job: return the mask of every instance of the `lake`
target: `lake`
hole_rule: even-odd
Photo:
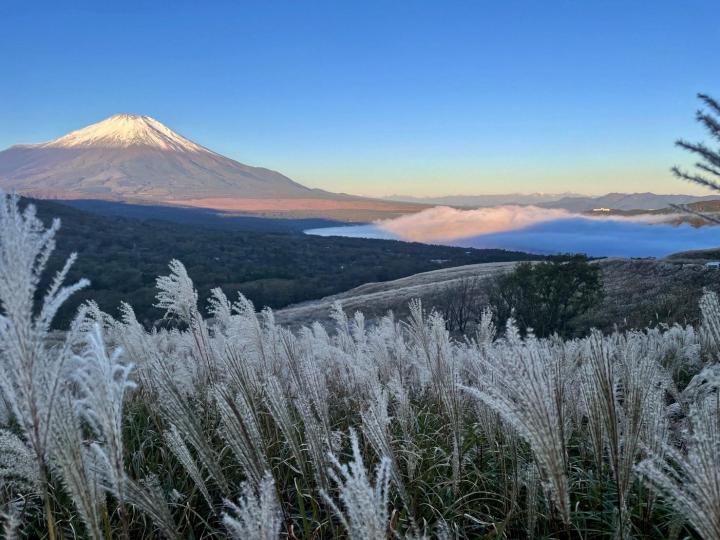
[[[506,230],[468,235],[459,230],[457,237],[450,234],[440,239],[432,237],[426,239],[388,225],[393,222],[310,229],[305,231],[306,235],[337,236],[421,241],[427,243],[479,248],[497,248],[541,254],[568,253],[584,253],[591,256],[647,257],[661,257],[680,251],[714,248],[720,246],[720,226],[710,226],[695,228],[687,224],[676,225],[638,221],[576,217],[570,217],[539,222]]]

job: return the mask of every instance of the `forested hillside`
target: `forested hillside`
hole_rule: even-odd
[[[139,320],[148,325],[162,316],[162,311],[153,308],[156,277],[166,271],[169,261],[176,258],[182,260],[198,287],[202,306],[211,288],[221,285],[231,298],[241,291],[259,307],[282,307],[289,304],[330,295],[369,282],[389,280],[429,270],[475,263],[530,259],[528,254],[498,250],[476,250],[379,240],[308,236],[298,232],[264,232],[221,229],[156,220],[97,215],[56,203],[37,200],[38,215],[48,225],[54,216],[61,219],[57,250],[49,266],[55,271],[70,253],[78,252],[78,259],[68,279],[88,278],[92,284],[65,305],[59,316],[59,322],[64,325],[81,301],[92,298],[105,310],[113,313],[122,300],[134,305]]]

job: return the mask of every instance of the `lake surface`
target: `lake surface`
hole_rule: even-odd
[[[710,226],[697,228],[687,225],[653,224],[633,221],[593,219],[575,217],[546,221],[511,230],[439,240],[434,239],[428,243],[480,248],[498,248],[542,254],[567,253],[584,253],[591,256],[649,257],[661,257],[680,251],[720,247],[720,226]],[[391,231],[380,223],[374,224],[319,228],[306,230],[305,233],[315,235],[407,240],[406,236]]]

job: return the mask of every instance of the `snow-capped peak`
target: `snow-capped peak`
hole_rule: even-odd
[[[94,147],[123,148],[138,146],[151,147],[169,151],[194,152],[209,152],[207,149],[181,136],[151,117],[131,114],[117,114],[102,121],[72,132],[55,140],[39,145],[45,148],[71,148]]]

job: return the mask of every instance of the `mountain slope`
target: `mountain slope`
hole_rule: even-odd
[[[146,200],[158,202],[213,198],[294,198],[311,199],[324,198],[344,200],[350,197],[307,188],[272,170],[245,165],[216,153],[174,132],[156,120],[146,116],[120,114],[43,144],[14,146],[0,153],[0,187],[42,197],[124,200]]]
[[[601,301],[587,313],[573,321],[574,328],[582,334],[595,327],[609,333],[617,328],[626,329],[657,325],[659,321],[684,324],[695,323],[699,320],[699,300],[705,289],[718,291],[718,270],[704,266],[703,252],[684,254],[661,260],[611,258],[594,261],[601,269],[604,295]],[[294,329],[317,321],[332,326],[331,309],[334,303],[339,301],[348,315],[360,310],[365,316],[368,326],[391,310],[398,319],[409,316],[409,302],[413,299],[421,299],[424,308],[429,311],[434,308],[443,314],[449,302],[457,301],[458,295],[466,294],[470,282],[474,301],[479,306],[488,305],[493,278],[512,269],[519,263],[507,261],[458,266],[420,273],[381,283],[369,283],[317,300],[311,300],[291,305],[275,311],[275,321]]]

